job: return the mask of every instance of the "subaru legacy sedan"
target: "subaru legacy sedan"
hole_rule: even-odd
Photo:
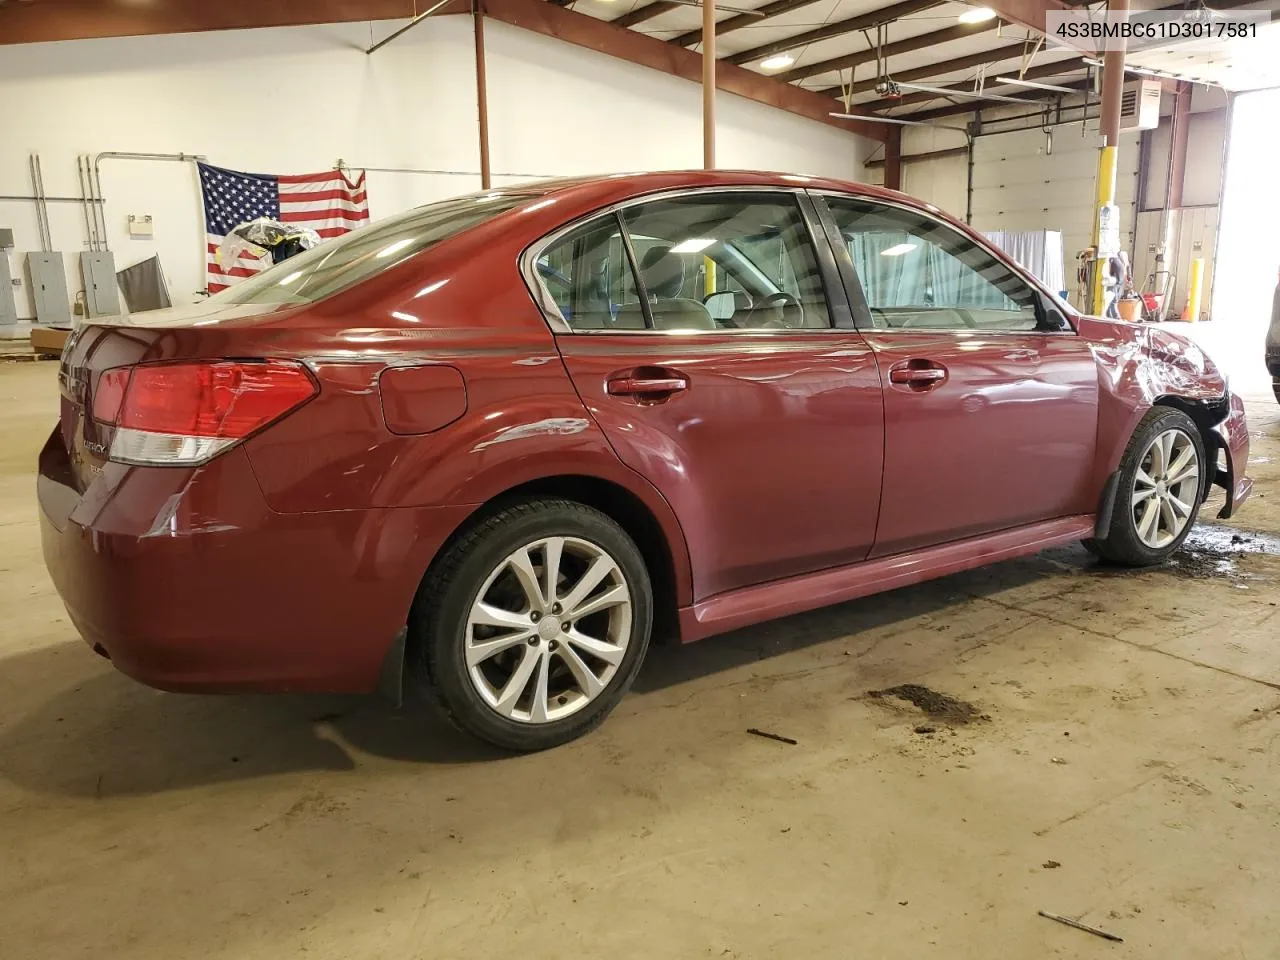
[[[1229,516],[1250,494],[1244,409],[1214,364],[1188,340],[1156,329],[1080,316],[979,235],[931,205],[861,184],[764,173],[680,172],[542,182],[430,204],[325,243],[190,308],[91,321],[77,331],[60,366],[61,418],[40,455],[38,488],[47,568],[85,642],[129,676],[164,690],[424,693],[463,729],[510,750],[537,750],[572,740],[601,722],[630,687],[652,637],[687,641],[1077,540],[1114,564],[1156,564],[1178,548],[1215,483],[1226,491],[1219,516]]]

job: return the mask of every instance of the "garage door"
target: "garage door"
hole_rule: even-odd
[[[1022,231],[1053,230],[1062,231],[1068,287],[1074,294],[1075,255],[1090,243],[1093,225],[1098,143],[1096,132],[1089,129],[1082,138],[1078,124],[1055,128],[1050,151],[1045,133],[1039,129],[980,137],[974,144],[973,226],[981,231],[1002,230]],[[1138,132],[1121,133],[1117,182],[1117,202],[1120,206],[1121,239],[1126,248],[1132,249],[1135,214],[1135,195],[1138,165]]]

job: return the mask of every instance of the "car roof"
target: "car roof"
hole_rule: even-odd
[[[575,202],[581,200],[584,205],[616,202],[625,198],[659,191],[732,186],[827,190],[843,193],[894,200],[925,208],[930,206],[905,194],[868,184],[833,178],[765,171],[718,170],[684,170],[612,174],[546,179],[502,186],[499,192],[529,195],[570,195]]]

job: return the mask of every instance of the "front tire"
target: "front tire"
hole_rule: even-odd
[[[625,531],[607,515],[578,502],[546,498],[515,503],[476,523],[445,550],[422,584],[411,622],[415,668],[451,720],[462,729],[500,747],[518,751],[539,751],[576,739],[600,724],[626,693],[640,667],[649,642],[653,602],[649,577],[641,554]]]
[[[1183,411],[1158,405],[1148,412],[1139,423],[1122,457],[1110,526],[1105,536],[1084,542],[1090,550],[1108,561],[1131,566],[1144,566],[1162,563],[1181,545],[1198,517],[1206,460],[1204,444],[1196,424]]]

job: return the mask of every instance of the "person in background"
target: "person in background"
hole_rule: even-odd
[[[1274,392],[1278,401],[1280,401],[1280,275],[1278,275],[1276,288],[1273,297],[1273,302],[1270,322],[1266,344],[1266,363],[1272,378]]]

